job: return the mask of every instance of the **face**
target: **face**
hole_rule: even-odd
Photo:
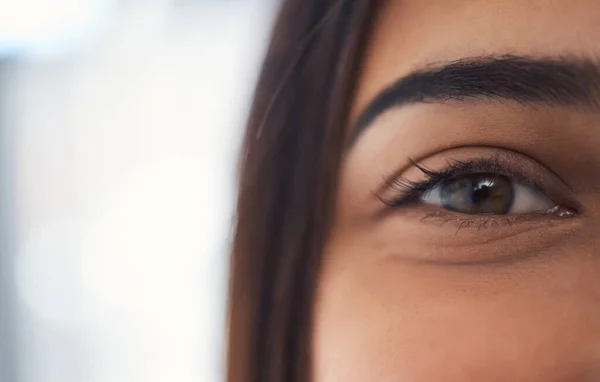
[[[600,69],[600,2],[596,0],[428,0],[384,1],[371,32],[348,127],[353,140],[344,155],[332,233],[326,245],[316,299],[313,372],[315,382],[546,381],[600,381],[600,169]]]

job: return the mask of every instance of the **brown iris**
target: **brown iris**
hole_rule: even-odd
[[[440,198],[442,206],[447,209],[468,214],[489,214],[500,215],[507,214],[510,210],[512,206],[514,197],[514,190],[511,180],[503,176],[493,175],[468,175],[451,180],[440,187]]]

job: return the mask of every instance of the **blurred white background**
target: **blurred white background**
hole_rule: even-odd
[[[0,382],[218,382],[224,377],[224,323],[228,241],[234,197],[235,167],[245,118],[276,6],[276,0],[0,0]]]

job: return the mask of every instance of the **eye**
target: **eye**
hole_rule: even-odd
[[[472,174],[446,180],[422,194],[420,199],[423,204],[437,205],[449,210],[467,214],[492,215],[520,214],[539,211],[546,211],[551,209],[556,205],[549,198],[536,188],[532,186],[516,182],[505,176],[484,174]]]

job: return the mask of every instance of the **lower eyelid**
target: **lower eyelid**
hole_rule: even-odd
[[[509,215],[472,215],[464,214],[443,210],[438,210],[429,213],[420,219],[420,223],[432,224],[438,228],[451,229],[454,237],[463,231],[474,231],[473,235],[477,236],[477,239],[483,239],[492,241],[481,236],[481,231],[491,231],[486,236],[502,238],[529,231],[541,228],[546,228],[558,225],[570,220],[575,216],[571,215],[565,216],[560,216],[550,212],[546,212],[538,211],[529,213]]]
[[[404,235],[396,236],[397,247],[393,252],[394,256],[406,260],[439,265],[465,266],[470,265],[505,265],[536,258],[545,253],[544,248],[563,244],[577,235],[582,227],[583,220],[577,219],[551,218],[535,216],[536,214],[500,216],[483,216],[463,215],[436,211],[420,219],[428,223],[421,227],[416,226],[406,221],[402,223]],[[408,248],[406,240],[410,242]]]
[[[435,263],[452,264],[470,264],[474,265],[487,263],[500,264],[506,264],[529,257],[535,257],[539,250],[553,243],[564,243],[567,238],[573,236],[581,226],[582,220],[573,217],[567,218],[547,213],[534,213],[515,215],[469,215],[439,210],[430,213],[420,219],[427,226],[419,228],[415,226],[410,237],[414,242],[418,242],[425,248],[437,248],[434,252],[422,252],[431,254],[418,260]]]

